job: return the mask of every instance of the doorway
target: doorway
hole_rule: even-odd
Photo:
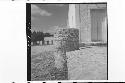
[[[104,32],[104,28],[106,28],[108,27],[104,25],[104,23],[106,16],[106,9],[92,9],[90,10],[91,16],[91,41],[94,42],[100,42],[104,40],[104,35],[106,35]],[[106,23],[106,22],[105,21],[105,23]]]

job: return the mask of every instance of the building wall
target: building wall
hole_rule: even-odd
[[[90,14],[91,9],[106,9],[106,4],[76,4],[79,5],[80,10],[79,8],[80,13],[79,11],[80,25],[81,23],[80,29],[81,33],[80,31],[81,37],[81,42],[91,42],[91,12]],[[106,36],[105,39],[107,39]]]
[[[91,9],[106,9],[106,4],[70,4],[69,7],[69,13],[68,18],[69,28],[78,28],[79,30],[79,41],[82,42],[91,42]],[[101,29],[106,31],[102,31],[105,33],[105,37],[104,35],[103,37],[104,42],[106,40],[107,42],[106,38],[107,40],[107,30],[105,29]]]
[[[81,24],[80,30],[81,32],[81,42],[90,42],[91,40],[91,24],[90,11],[88,7],[88,4],[83,4],[85,5],[81,4],[79,5],[80,7],[80,18],[79,16]]]

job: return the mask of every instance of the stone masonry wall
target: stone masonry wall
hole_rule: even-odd
[[[83,4],[85,5],[81,4],[80,5],[80,15],[81,29],[81,38],[82,42],[87,42],[91,41],[91,23],[90,14],[90,10],[88,8],[88,4]]]
[[[55,40],[54,38],[54,44],[56,47],[57,48],[61,48],[59,49],[63,48],[67,51],[65,52],[77,50],[79,49],[79,29],[73,28],[62,28],[57,30],[55,35],[54,36]]]
[[[64,71],[68,71],[67,68],[68,70],[67,65],[67,59],[66,52],[71,51],[78,50],[79,48],[79,30],[74,28],[66,28],[68,29],[64,28],[66,29],[62,28],[64,29],[58,29],[54,35],[54,40],[55,52],[54,57],[55,55],[55,67],[56,67],[61,70]]]
[[[80,23],[81,21],[80,26],[81,24],[80,28],[81,38],[81,42],[91,42],[91,17],[90,13],[91,9],[106,9],[106,4],[79,4],[80,8],[79,6],[80,10],[79,8],[80,13],[79,11],[80,15],[79,17],[80,19]]]

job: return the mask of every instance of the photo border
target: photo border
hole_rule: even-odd
[[[105,80],[108,80],[108,7],[107,2],[86,2],[82,3],[26,3],[26,28],[27,42],[27,81],[31,81],[31,4],[106,4],[107,12],[107,79]],[[47,79],[46,81],[48,81]],[[59,81],[58,79],[57,81]]]

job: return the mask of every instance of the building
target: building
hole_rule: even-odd
[[[54,38],[52,37],[44,37],[44,44],[47,45],[52,45],[53,43]]]
[[[83,42],[87,43],[92,42],[103,42],[107,43],[107,26],[108,28],[107,23],[107,4],[105,3],[93,4],[89,4],[85,3],[87,4],[69,4],[68,20],[68,26],[71,28],[78,28],[79,30],[79,36],[80,42]]]

